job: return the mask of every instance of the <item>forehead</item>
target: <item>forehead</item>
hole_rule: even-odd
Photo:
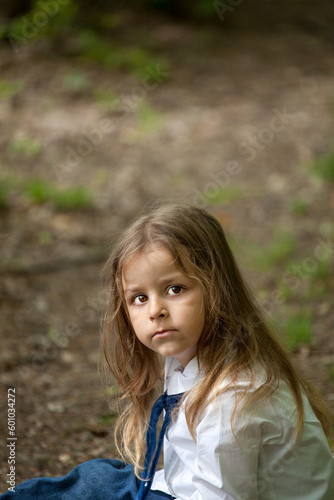
[[[122,270],[122,275],[128,275],[133,274],[133,271],[137,270],[141,267],[145,266],[152,267],[176,267],[175,259],[170,251],[165,248],[161,246],[152,245],[140,250],[135,253],[125,261]]]
[[[139,251],[125,261],[122,271],[122,281],[123,287],[133,283],[142,282],[149,279],[157,279],[163,275],[176,274],[183,274],[171,252],[165,248],[160,246],[151,246]]]

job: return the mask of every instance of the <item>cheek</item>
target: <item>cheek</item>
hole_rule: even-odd
[[[141,315],[136,312],[130,312],[129,315],[130,322],[136,333],[140,328],[140,326],[142,321],[141,319]]]
[[[183,310],[181,308],[181,315],[185,317],[186,321],[192,323],[193,326],[203,327],[205,314],[204,311],[204,307],[202,298],[194,297],[194,299],[188,302],[185,306]]]
[[[133,327],[136,323],[136,319],[134,315],[135,314],[129,313],[129,316],[130,322],[132,325]]]

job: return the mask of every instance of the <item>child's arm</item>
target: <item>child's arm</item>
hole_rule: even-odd
[[[275,498],[282,500],[334,500],[334,461],[321,425],[314,413],[306,397],[304,397],[304,432],[294,447],[293,442],[296,417],[296,405],[290,390],[286,384],[281,382],[280,387],[271,399],[254,410],[250,409],[237,420],[235,428],[236,435],[240,442],[235,439],[231,429],[231,414],[235,399],[234,387],[218,398],[215,404],[209,406],[197,428],[197,453],[193,476],[193,483],[197,491],[190,499],[197,500],[209,498],[213,500],[223,499],[248,500]],[[237,396],[245,389],[245,382],[237,385]]]
[[[254,410],[250,409],[238,419],[235,426],[236,440],[231,429],[231,416],[235,400],[234,386],[217,398],[215,402],[206,408],[196,429],[196,444],[189,434],[185,436],[186,423],[184,413],[180,412],[177,422],[169,434],[170,444],[183,463],[183,469],[179,467],[179,476],[174,470],[168,480],[175,492],[186,480],[194,492],[187,497],[191,500],[262,500],[270,498],[285,500],[334,500],[334,462],[320,423],[316,418],[306,398],[305,405],[304,433],[297,445],[293,446],[293,438],[295,427],[295,403],[292,395],[286,384],[282,383],[270,402],[268,401]],[[237,396],[243,392],[247,381],[236,386]]]
[[[234,395],[230,391],[217,399],[215,404],[210,404],[204,411],[196,429],[196,443],[192,437],[188,428],[184,412],[180,411],[177,420],[168,432],[168,440],[165,446],[165,464],[166,480],[170,487],[170,491],[180,494],[184,493],[184,498],[191,500],[253,500],[258,499],[257,490],[257,480],[258,458],[261,439],[259,426],[255,421],[249,429],[250,433],[248,444],[249,449],[242,448],[235,439],[231,430],[230,419]]]
[[[230,419],[230,407],[225,396],[224,401],[224,407],[220,409],[215,405],[207,408],[203,417],[197,428],[196,458],[193,473],[193,484],[197,491],[191,496],[191,500],[203,500],[207,498],[211,500],[255,500],[259,499],[257,482],[258,472],[258,459],[260,450],[261,434],[259,422],[255,420],[251,421],[247,429],[247,437],[245,444],[248,448],[243,448],[236,440],[231,430]]]

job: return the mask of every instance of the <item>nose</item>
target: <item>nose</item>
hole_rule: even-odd
[[[152,297],[150,298],[149,307],[149,316],[151,320],[152,321],[158,318],[163,318],[168,316],[168,310],[162,298],[156,297]]]

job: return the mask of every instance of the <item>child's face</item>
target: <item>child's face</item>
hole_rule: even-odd
[[[196,354],[196,347],[204,327],[204,304],[202,291],[198,281],[183,274],[175,264],[173,257],[169,251],[160,246],[152,246],[136,254],[127,261],[123,268],[122,280],[128,312],[136,335],[144,345],[166,357],[175,357],[184,368]]]

